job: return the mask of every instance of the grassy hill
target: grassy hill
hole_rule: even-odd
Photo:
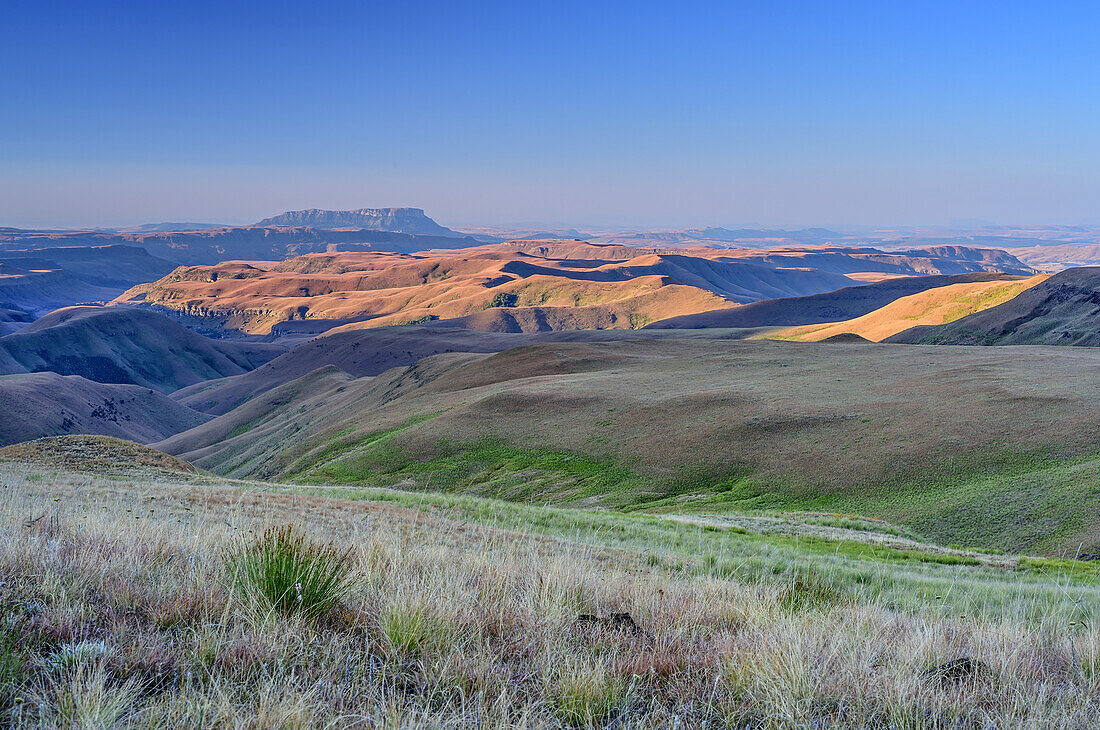
[[[1100,325],[1097,316],[1100,311],[1100,267],[1081,267],[1066,270],[1052,276],[1007,302],[942,326],[916,327],[892,337],[889,341],[928,344],[1008,345],[1029,344],[1100,346]]]
[[[868,314],[845,321],[788,328],[769,332],[759,336],[775,339],[799,341],[819,341],[845,334],[854,334],[868,340],[877,342],[914,327],[946,324],[970,315],[1002,304],[1046,280],[1050,275],[1042,274],[1031,277],[981,282],[957,283],[935,288],[900,298]]]
[[[325,366],[331,366],[356,377],[378,375],[394,367],[411,366],[425,357],[445,353],[494,353],[521,346],[546,342],[616,342],[628,339],[720,339],[742,337],[744,332],[737,330],[672,331],[570,330],[535,332],[502,332],[465,329],[451,320],[446,322],[369,329],[339,328],[302,343],[255,369],[243,374],[197,383],[173,393],[172,397],[181,403],[206,413],[221,415],[251,398]],[[517,314],[524,310],[507,310]]]
[[[1003,549],[1057,551],[1082,544],[1100,548],[1095,457],[1100,451],[1100,413],[1093,407],[1100,392],[1100,352],[1057,349],[924,348],[698,340],[629,340],[618,342],[553,343],[517,348],[494,355],[440,355],[366,379],[321,372],[270,390],[263,397],[157,446],[217,473],[242,477],[454,491],[528,501],[599,505],[631,510],[705,512],[744,509],[801,509],[855,513],[887,519],[939,540]]]
[[[208,420],[209,416],[177,403],[158,391],[143,386],[98,383],[75,375],[64,376],[49,372],[0,376],[0,446],[42,437],[72,434],[96,434],[118,437],[145,443],[161,440],[171,435],[194,427]]]

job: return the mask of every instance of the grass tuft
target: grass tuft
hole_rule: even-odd
[[[789,581],[781,586],[776,600],[780,607],[791,612],[797,612],[811,610],[823,610],[839,604],[845,599],[843,591],[814,572],[802,571],[793,575]]]
[[[603,664],[587,661],[567,660],[555,664],[556,669],[548,679],[548,695],[555,713],[565,724],[575,727],[602,727],[628,704],[630,697],[630,688],[624,678],[609,672]]]
[[[351,553],[309,541],[292,525],[269,529],[252,542],[239,545],[228,560],[236,591],[251,605],[262,607],[268,615],[273,610],[287,616],[296,615],[311,619],[322,617],[339,607],[351,589]]]

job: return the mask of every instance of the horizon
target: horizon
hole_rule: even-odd
[[[1097,224],[1094,202],[1100,192],[1100,136],[1092,122],[1100,108],[1093,74],[1100,55],[1090,35],[1100,9],[1001,4],[994,18],[982,3],[940,3],[907,9],[862,2],[839,9],[794,2],[759,6],[698,2],[672,8],[656,3],[591,7],[580,2],[535,9],[494,2],[471,10],[437,2],[398,8],[330,2],[303,16],[293,5],[196,3],[182,8],[123,3],[106,10],[65,1],[13,8],[0,51],[7,73],[0,87],[10,106],[0,125],[0,225],[27,228],[114,227],[161,221],[247,223],[286,209],[417,206],[445,225],[508,225],[508,221],[561,221],[568,226],[699,227],[751,220],[764,227],[802,228],[834,221],[877,227],[940,226],[951,220],[986,219],[1002,225]]]

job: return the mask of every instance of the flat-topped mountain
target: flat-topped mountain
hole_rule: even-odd
[[[262,227],[291,226],[307,226],[319,229],[354,228],[415,234],[460,237],[464,235],[438,224],[419,208],[399,207],[401,208],[365,208],[354,210],[328,210],[312,209],[287,212],[261,220],[256,225]]]

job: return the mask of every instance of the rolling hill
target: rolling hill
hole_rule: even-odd
[[[0,339],[0,374],[52,372],[62,375],[78,375],[97,382],[119,384],[128,383],[167,392],[198,382],[246,372],[278,355],[284,348],[274,344],[218,341],[204,337],[161,315],[150,311],[124,307],[71,307],[54,312]]]
[[[129,290],[121,300],[172,310],[204,324],[249,333],[267,333],[280,323],[298,320],[327,321],[336,326],[351,323],[370,327],[466,317],[497,306],[510,309],[536,308],[540,314],[527,315],[527,329],[580,328],[635,328],[664,317],[727,306],[730,301],[753,301],[764,298],[835,289],[852,281],[838,274],[795,268],[771,268],[741,261],[711,260],[695,256],[647,254],[626,259],[582,259],[539,256],[495,245],[460,251],[436,251],[411,254],[344,253],[307,255],[278,263],[229,262],[213,267],[184,267],[156,282]],[[522,319],[504,325],[488,320],[484,326],[495,329],[523,329]],[[569,245],[560,255],[571,256],[577,247]],[[558,308],[578,310],[563,315]]]
[[[889,520],[929,535],[994,548],[1057,550],[1072,544],[1100,548],[1100,507],[1094,487],[1100,472],[1100,410],[1100,351],[1039,348],[944,348],[691,339],[626,340],[613,342],[555,342],[516,348],[496,354],[445,353],[372,377],[354,378],[330,366],[274,388],[215,419],[157,444],[159,448],[220,474],[241,477],[468,492],[520,500],[701,513],[746,509],[801,509],[862,514]]]
[[[1032,344],[1095,346],[1100,345],[1100,267],[1079,267],[1060,272],[1002,304],[941,326],[914,327],[889,338],[889,342],[931,344],[1006,345]]]
[[[51,372],[0,376],[0,411],[4,416],[0,421],[0,447],[42,437],[75,434],[95,434],[116,437],[143,443],[157,441],[205,422],[210,417],[176,403],[161,392],[142,386],[98,383],[76,375],[61,375]]]
[[[803,341],[820,341],[844,335],[856,335],[867,340],[878,342],[913,327],[946,324],[978,312],[1003,304],[1046,279],[1049,275],[1042,274],[1031,277],[981,282],[957,283],[931,289],[897,299],[881,308],[860,317],[838,322],[800,326],[773,331],[758,336],[776,339]]]
[[[377,327],[443,319],[460,321],[456,325],[494,331],[544,331],[557,329],[638,328],[664,319],[768,299],[816,294],[847,287],[862,276],[917,276],[946,269],[983,272],[996,261],[1013,270],[1019,267],[995,252],[954,251],[889,254],[872,250],[736,251],[697,248],[674,252],[641,250],[576,241],[520,241],[460,250],[434,250],[411,254],[353,253],[310,254],[280,262],[234,261],[212,266],[183,267],[158,281],[132,288],[120,300],[173,311],[199,326],[253,334],[314,333],[336,326]]]
[[[517,347],[547,342],[615,342],[627,340],[689,339],[720,339],[743,336],[739,330],[678,330],[668,331],[646,330],[569,330],[538,332],[481,331],[454,326],[456,320],[418,325],[360,329],[337,329],[302,343],[251,371],[238,375],[197,383],[172,393],[172,398],[192,408],[210,414],[221,415],[254,397],[320,368],[330,366],[355,377],[375,376],[396,367],[412,366],[425,357],[449,353],[495,353]]]

